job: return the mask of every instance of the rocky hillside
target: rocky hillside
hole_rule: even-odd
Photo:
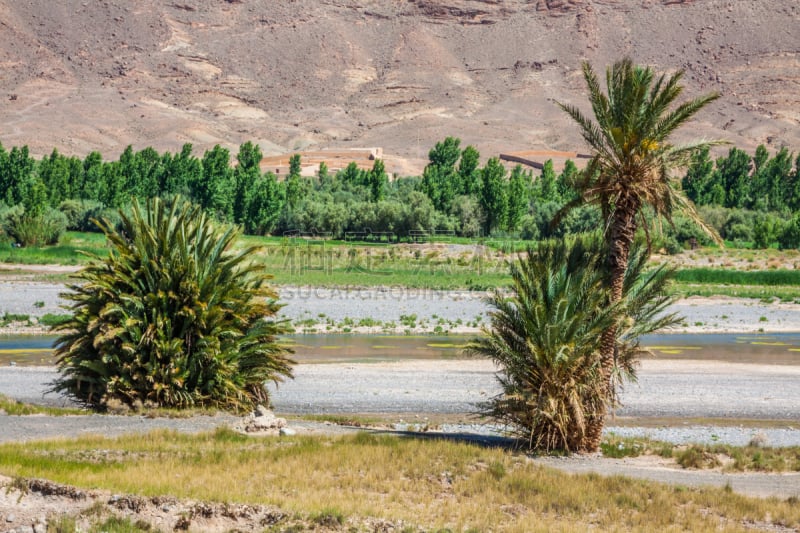
[[[37,155],[57,148],[81,156],[93,149],[115,158],[127,144],[173,150],[190,141],[200,150],[218,143],[233,147],[250,138],[260,142],[266,154],[298,149],[379,146],[399,157],[392,161],[393,170],[417,171],[431,144],[450,134],[477,145],[484,155],[530,148],[579,149],[578,133],[552,101],[584,103],[580,63],[587,59],[599,69],[625,54],[661,70],[686,69],[687,95],[719,90],[724,97],[703,112],[684,136],[728,139],[748,149],[760,143],[800,149],[800,4],[795,0],[449,0],[135,0],[0,0],[0,140],[5,146],[28,144]]]

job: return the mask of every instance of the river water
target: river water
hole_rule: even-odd
[[[355,362],[367,363],[416,359],[435,360],[451,360],[465,357],[463,349],[472,336],[398,335],[377,335],[322,334],[318,335],[293,335],[284,339],[295,351],[294,358],[300,363]],[[800,365],[800,333],[787,333],[748,335],[726,334],[694,334],[651,335],[644,338],[642,343],[651,350],[654,358],[661,360],[695,360],[782,365]],[[55,364],[52,347],[56,336],[0,336],[0,366],[47,366]]]

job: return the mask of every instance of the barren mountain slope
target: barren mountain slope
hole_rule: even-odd
[[[175,150],[188,141],[199,151],[219,143],[233,148],[248,138],[260,142],[266,154],[298,149],[380,146],[397,157],[389,168],[404,171],[418,170],[431,144],[450,134],[477,145],[484,155],[535,147],[574,149],[582,147],[576,130],[552,101],[585,102],[579,62],[587,58],[600,70],[623,54],[662,70],[686,68],[687,95],[718,90],[724,97],[702,113],[685,136],[723,137],[749,149],[761,142],[800,150],[800,7],[795,0],[506,0],[178,0],[169,3],[155,0],[0,0],[0,141],[6,146],[28,144],[34,153],[43,154],[54,148],[82,156],[92,149],[114,158],[129,144]]]

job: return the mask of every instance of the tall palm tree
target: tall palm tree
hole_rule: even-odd
[[[671,222],[672,213],[679,211],[688,216],[719,242],[719,238],[711,228],[702,222],[692,204],[681,192],[671,174],[675,168],[686,166],[694,153],[714,143],[701,142],[680,146],[671,145],[669,137],[702,108],[720,96],[715,92],[674,105],[682,92],[681,80],[684,72],[656,77],[652,69],[634,65],[630,59],[623,59],[609,68],[606,75],[606,94],[602,92],[597,76],[588,63],[583,63],[583,71],[595,120],[588,118],[575,106],[559,103],[560,107],[576,121],[594,155],[576,183],[577,198],[565,207],[562,213],[585,202],[600,205],[604,219],[607,248],[606,266],[609,276],[610,300],[613,304],[622,298],[624,282],[632,245],[638,229],[642,228],[649,237],[649,230],[644,212],[649,211]],[[614,361],[618,325],[611,325],[601,337],[602,371],[612,395],[610,379]],[[603,420],[602,415],[591,423],[588,438],[591,442],[589,449],[599,447]]]
[[[586,451],[588,423],[603,411],[608,400],[597,338],[613,324],[620,323],[616,360],[612,375],[615,382],[623,377],[634,378],[636,358],[641,352],[639,336],[673,323],[676,318],[663,312],[670,301],[663,289],[671,272],[663,266],[645,273],[646,254],[643,247],[636,247],[625,280],[622,300],[609,306],[603,263],[603,243],[595,236],[581,236],[567,240],[542,241],[522,258],[510,265],[512,284],[507,290],[497,291],[487,300],[491,307],[489,327],[484,328],[485,335],[470,342],[466,352],[493,359],[501,368],[498,378],[503,392],[488,405],[487,414],[505,423],[531,448],[548,450]]]

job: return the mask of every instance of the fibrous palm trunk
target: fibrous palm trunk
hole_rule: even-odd
[[[636,230],[636,213],[638,209],[635,201],[620,202],[612,215],[612,223],[608,230],[608,239],[609,253],[608,260],[610,287],[609,299],[612,304],[618,302],[623,298],[625,277],[628,266],[629,257]],[[596,452],[600,446],[607,408],[614,395],[612,388],[612,376],[615,363],[615,353],[618,328],[616,324],[605,330],[600,340],[601,371],[607,400],[599,410],[588,417],[586,425],[586,432],[581,447],[581,451],[588,452]]]

